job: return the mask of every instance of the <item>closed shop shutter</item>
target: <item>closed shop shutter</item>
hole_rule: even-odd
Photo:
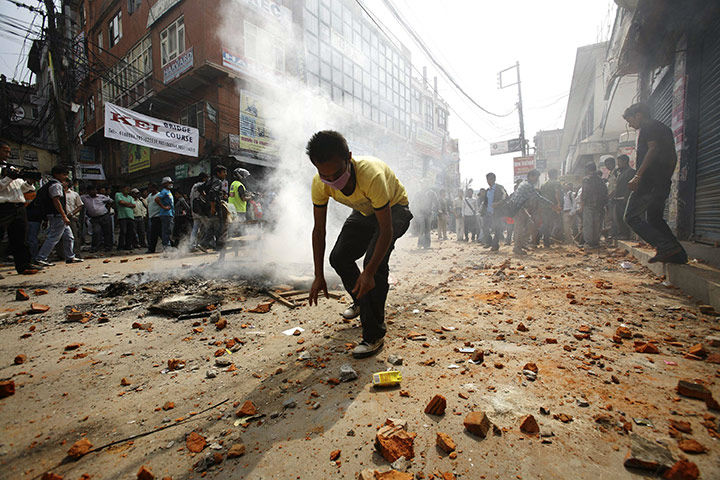
[[[673,69],[668,69],[648,100],[648,104],[653,118],[668,126],[671,126],[672,116],[673,86],[674,80]]]
[[[720,241],[720,21],[717,21],[706,33],[703,41],[700,74],[699,117],[694,222],[694,239],[704,242],[713,243]]]

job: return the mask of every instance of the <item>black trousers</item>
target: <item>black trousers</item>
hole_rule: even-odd
[[[31,257],[28,245],[26,240],[27,222],[25,207],[23,203],[0,203],[0,228],[5,229],[8,235],[10,252],[12,253],[15,265],[16,271],[20,273],[27,269],[32,268],[30,264]]]
[[[345,221],[329,259],[331,265],[341,278],[345,288],[351,295],[361,272],[355,262],[365,254],[363,265],[366,266],[372,257],[379,234],[379,226],[375,216],[365,216],[354,210]],[[389,258],[397,239],[404,235],[408,228],[413,217],[408,206],[397,205],[391,208],[393,231],[393,236],[391,244],[374,277],[375,287],[359,299],[353,298],[360,309],[360,316],[363,333],[363,341],[372,342],[384,337],[386,331],[384,311],[389,286],[388,282],[389,270]]]
[[[160,238],[162,225],[161,224],[161,220],[159,216],[151,217],[149,221],[148,242],[148,252],[155,253],[158,240]]]
[[[124,249],[128,250],[132,248],[135,241],[135,224],[134,219],[128,218],[121,218],[123,219],[118,219],[119,227],[118,250],[122,250]]]
[[[145,247],[147,242],[146,225],[148,220],[144,217],[140,218],[135,218],[134,221],[136,235],[132,245],[134,247],[138,246]]]
[[[109,214],[105,214],[100,216],[90,218],[90,221],[92,229],[92,251],[98,251],[102,244],[107,251],[111,251],[113,244],[113,240],[112,221]]]

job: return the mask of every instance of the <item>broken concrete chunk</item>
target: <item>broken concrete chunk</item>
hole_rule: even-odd
[[[666,448],[658,444],[644,438],[634,433],[630,433],[630,438],[631,442],[630,449],[626,456],[624,463],[625,468],[636,468],[656,472],[661,472],[673,465],[675,461],[670,451]]]
[[[222,301],[222,297],[218,295],[186,294],[181,294],[177,295],[172,295],[164,298],[149,307],[149,310],[167,314],[174,316],[180,316],[180,315],[207,311],[214,306],[218,305]]]
[[[215,365],[222,368],[230,366],[233,362],[228,358],[224,357],[220,357],[215,359]]]
[[[208,369],[206,372],[206,378],[208,379],[212,379],[217,377],[217,371],[213,369]]]
[[[491,426],[491,423],[485,413],[480,411],[476,412],[472,412],[467,415],[463,423],[466,429],[473,434],[485,438]]]
[[[402,365],[404,360],[402,356],[394,355],[396,354],[391,354],[390,356],[389,354],[387,361],[392,365]]]
[[[349,382],[357,379],[358,375],[351,365],[347,364],[341,366],[340,371],[340,382]]]
[[[445,397],[441,395],[435,395],[431,400],[426,407],[424,411],[426,414],[437,415],[444,415],[447,404]]]

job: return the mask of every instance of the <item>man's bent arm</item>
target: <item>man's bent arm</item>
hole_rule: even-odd
[[[656,141],[648,141],[648,150],[642,162],[642,163],[635,176],[641,178],[646,170],[654,163],[658,155],[658,146]]]

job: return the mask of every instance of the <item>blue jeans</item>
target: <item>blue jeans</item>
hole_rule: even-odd
[[[39,236],[41,229],[42,222],[29,221],[27,229],[27,241],[30,253],[32,259],[36,259],[39,249]]]
[[[59,241],[62,239],[63,243],[63,252],[66,260],[70,260],[75,257],[73,249],[74,245],[74,237],[70,225],[65,224],[61,215],[57,214],[52,214],[47,216],[49,226],[46,240],[44,242],[37,255],[36,260],[47,261],[48,257]]]
[[[159,216],[161,224],[161,231],[162,245],[165,247],[171,247],[171,236],[173,229],[174,217],[165,215],[167,216]]]
[[[630,228],[647,243],[655,247],[658,253],[665,253],[682,247],[664,219],[664,207],[669,194],[670,187],[669,183],[666,188],[653,188],[640,191],[632,192],[629,197],[624,216],[625,221]]]

